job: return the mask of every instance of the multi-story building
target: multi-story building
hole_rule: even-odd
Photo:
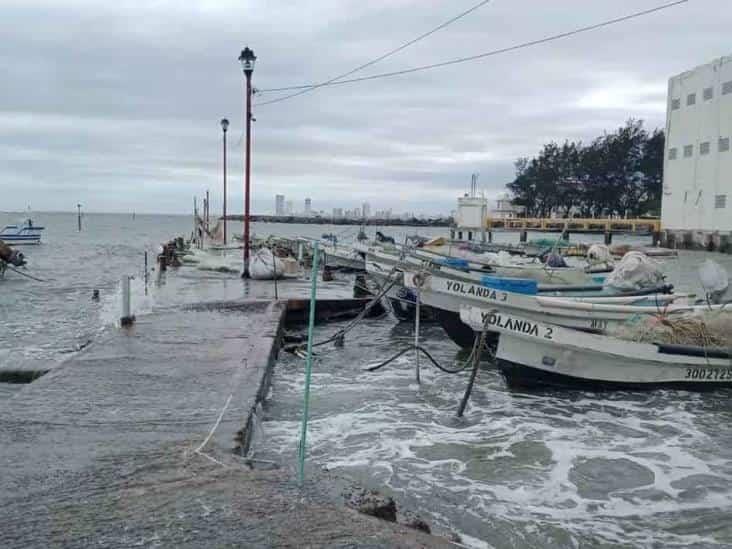
[[[711,62],[670,78],[668,88],[661,226],[668,246],[671,240],[678,244],[695,244],[713,247],[722,247],[719,242],[720,233],[732,232],[732,151],[730,145],[732,134],[732,57],[721,57]],[[722,235],[729,244],[729,234]],[[683,236],[673,232],[684,231]]]
[[[365,218],[369,218],[371,215],[370,204],[366,202],[362,204],[362,217]]]
[[[305,198],[304,205],[304,215],[306,216],[310,216],[312,212],[311,204],[311,199],[309,198]]]
[[[275,215],[280,216],[285,215],[285,196],[278,193],[275,197]]]

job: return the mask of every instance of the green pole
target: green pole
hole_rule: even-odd
[[[311,292],[309,314],[305,384],[303,400],[303,409],[298,457],[299,461],[298,476],[299,484],[302,485],[304,480],[304,466],[306,450],[306,444],[307,428],[309,413],[309,402],[312,361],[313,328],[315,318],[316,292],[318,268],[318,243],[314,242],[311,277]]]

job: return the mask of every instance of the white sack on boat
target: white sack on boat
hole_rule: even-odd
[[[589,248],[587,252],[587,256],[588,260],[592,263],[601,262],[609,262],[613,260],[612,255],[608,246],[603,244],[592,244]]]
[[[280,258],[276,257],[268,247],[258,249],[250,258],[249,267],[249,274],[251,279],[270,280],[277,278],[282,278],[286,271],[285,266]]]
[[[605,288],[626,291],[661,286],[664,282],[664,277],[658,264],[649,258],[643,253],[635,251],[629,251],[616,265],[614,269],[607,277],[604,284]]]

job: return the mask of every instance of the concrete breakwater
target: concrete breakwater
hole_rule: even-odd
[[[286,303],[270,299],[163,309],[144,316],[129,328],[115,330],[0,405],[0,434],[4,471],[0,479],[0,505],[4,510],[4,525],[0,532],[0,547],[54,546],[171,546],[192,547],[234,545],[249,547],[325,545],[349,542],[353,546],[442,547],[448,542],[399,525],[364,516],[338,503],[313,479],[302,490],[284,470],[253,470],[245,455],[252,438],[254,412],[268,390],[286,316]]]
[[[721,232],[678,230],[666,229],[661,232],[660,240],[661,246],[674,249],[680,249],[703,250],[711,252],[732,253],[732,233]]]

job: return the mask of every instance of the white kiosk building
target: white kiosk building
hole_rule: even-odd
[[[670,78],[668,88],[663,190],[661,223],[663,231],[662,238],[666,245],[702,246],[712,249],[724,248],[730,245],[729,234],[732,230],[732,151],[729,144],[732,133],[732,57],[721,57],[712,62]]]

